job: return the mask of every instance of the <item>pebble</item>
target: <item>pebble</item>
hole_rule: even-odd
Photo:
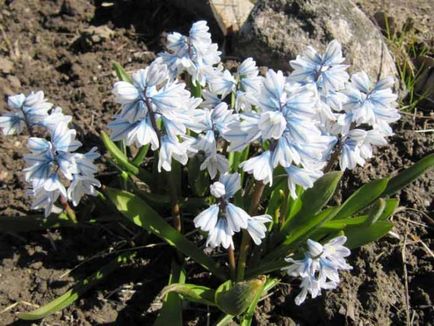
[[[14,66],[13,62],[6,58],[2,57],[0,57],[0,71],[1,73],[8,74],[12,72]]]

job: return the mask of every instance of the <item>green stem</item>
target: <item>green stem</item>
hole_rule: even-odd
[[[193,97],[200,98],[202,97],[202,88],[200,84],[198,83],[194,84],[191,77],[188,77],[188,83],[191,89],[191,95],[192,93]]]
[[[78,223],[74,209],[72,208],[71,207],[68,202],[67,199],[62,196],[60,197],[60,201],[63,206],[65,212],[69,219],[74,223]]]
[[[132,162],[135,166],[139,167],[143,162],[147,155],[149,148],[149,144],[148,144],[141,147],[136,155],[133,159]]]
[[[250,237],[249,233],[245,230],[243,230],[242,235],[242,239],[240,247],[240,253],[238,262],[237,277],[237,281],[242,281],[244,279],[247,257],[250,247]],[[261,181],[257,181],[255,185],[255,189],[252,198],[251,205],[248,213],[252,216],[256,214],[259,206],[260,202],[265,186],[265,184]]]
[[[235,108],[236,100],[236,96],[235,92],[232,92],[231,95],[231,100],[230,105],[231,109],[234,109]]]
[[[229,247],[227,251],[230,270],[231,279],[234,280],[235,280],[236,276],[236,262],[235,258],[234,249],[231,247]]]

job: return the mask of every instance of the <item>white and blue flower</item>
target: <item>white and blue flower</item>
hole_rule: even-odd
[[[340,281],[339,274],[339,270],[351,270],[352,268],[345,260],[351,253],[349,249],[344,246],[347,239],[345,236],[339,236],[322,245],[315,241],[309,239],[307,242],[308,249],[303,260],[295,260],[291,258],[284,259],[291,264],[287,267],[283,268],[290,277],[299,277],[303,280],[300,285],[301,291],[294,300],[298,306],[304,302],[309,293],[313,299],[321,294],[321,289],[333,289],[337,287]]]
[[[240,232],[241,229],[246,229],[250,233],[256,244],[260,244],[265,235],[266,227],[265,229],[264,224],[271,221],[271,217],[267,215],[252,217],[241,208],[231,203],[230,200],[241,188],[240,181],[240,175],[237,173],[232,174],[226,173],[220,177],[219,181],[213,183],[210,187],[210,192],[219,202],[212,205],[207,209],[201,212],[194,220],[195,226],[203,231],[208,232],[208,236],[206,245],[214,248],[221,245],[226,249],[234,246],[232,238],[235,233]]]
[[[8,106],[11,111],[6,113],[2,116],[0,116],[0,127],[5,135],[20,134],[24,129],[32,127],[39,124],[45,120],[52,105],[51,103],[47,102],[42,91],[32,92],[28,95],[21,94],[10,96],[8,98]],[[31,130],[29,130],[30,134]]]

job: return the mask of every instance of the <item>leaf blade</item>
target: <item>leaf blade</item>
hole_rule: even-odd
[[[417,162],[410,167],[402,171],[396,176],[391,178],[388,185],[383,194],[384,195],[391,195],[395,193],[412,182],[424,173],[428,171],[434,167],[434,153],[429,155],[428,155]]]
[[[211,258],[207,256],[191,242],[187,239],[179,232],[171,226],[155,211],[143,200],[131,193],[121,190],[107,187],[105,190],[107,197],[110,198],[118,210],[126,217],[135,224],[145,229],[159,237],[171,245],[175,247],[184,254],[191,257],[191,258],[221,279],[226,279],[226,275],[220,268]]]

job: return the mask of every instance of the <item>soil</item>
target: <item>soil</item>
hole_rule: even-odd
[[[117,109],[110,92],[115,76],[111,67],[113,61],[119,61],[128,71],[142,67],[160,51],[163,32],[188,30],[194,18],[157,0],[107,2],[79,0],[0,0],[0,96],[43,89],[50,101],[72,114],[86,149],[96,146],[104,152],[98,137]],[[293,284],[282,284],[261,304],[256,316],[257,324],[290,325],[295,322],[308,325],[329,324],[385,325],[398,324],[432,325],[434,320],[433,220],[434,172],[429,172],[398,195],[403,209],[393,217],[394,225],[393,234],[354,252],[350,260],[355,270],[343,275],[343,282],[338,289],[297,307],[292,303],[298,288]],[[16,314],[46,303],[60,295],[78,279],[94,271],[100,264],[110,260],[105,253],[119,250],[125,244],[126,233],[137,239],[144,236],[136,231],[102,226],[80,229],[66,229],[14,234],[0,234],[0,325],[26,324],[17,320]],[[165,284],[171,255],[157,247],[144,249],[134,264],[119,270],[100,285],[97,291],[91,291],[69,307],[44,319],[41,325],[151,324],[159,309],[159,301],[154,299]],[[346,175],[341,197],[345,199],[353,188],[376,177],[382,177],[407,166],[434,150],[434,133],[414,131],[433,128],[433,116],[403,112],[403,118],[395,127],[396,133],[388,147],[382,148],[366,166]],[[0,135],[0,216],[27,215],[30,203],[25,194],[25,183],[22,176],[25,136],[7,137]],[[204,321],[193,316],[205,315],[204,311],[187,310],[188,320],[199,325]],[[367,12],[379,4],[369,0]],[[0,111],[4,111],[6,102],[0,102]]]

